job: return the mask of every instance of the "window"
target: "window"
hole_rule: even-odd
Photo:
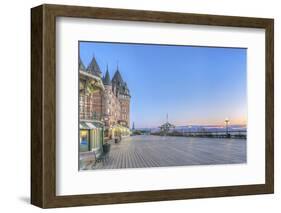
[[[89,131],[87,130],[80,130],[80,144],[79,148],[80,152],[85,152],[90,150],[89,135]]]

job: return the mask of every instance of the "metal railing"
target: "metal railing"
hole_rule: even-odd
[[[247,137],[247,130],[227,130],[229,131],[221,130],[207,130],[189,131],[179,131],[175,130],[173,131],[165,132],[165,133],[160,131],[158,132],[150,132],[150,134],[155,135],[177,136],[190,137],[201,137],[220,138],[237,138],[246,139]]]

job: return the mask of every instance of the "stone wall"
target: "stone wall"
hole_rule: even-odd
[[[102,91],[100,90],[98,90],[90,94],[88,94],[84,92],[80,92],[79,103],[80,119],[87,120],[101,120],[103,111],[102,110]]]

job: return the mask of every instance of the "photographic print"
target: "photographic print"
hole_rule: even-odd
[[[260,18],[136,10],[44,4],[31,9],[31,193],[31,203],[42,208],[145,202],[247,195],[265,194],[274,193],[274,19]]]
[[[79,46],[79,164],[79,170],[117,169],[204,165],[233,164],[247,163],[247,95],[246,48],[216,47],[146,44],[119,43],[80,41]]]

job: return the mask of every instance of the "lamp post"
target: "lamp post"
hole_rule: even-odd
[[[230,137],[228,130],[228,126],[230,121],[229,120],[227,117],[225,120],[226,133],[226,137]]]

